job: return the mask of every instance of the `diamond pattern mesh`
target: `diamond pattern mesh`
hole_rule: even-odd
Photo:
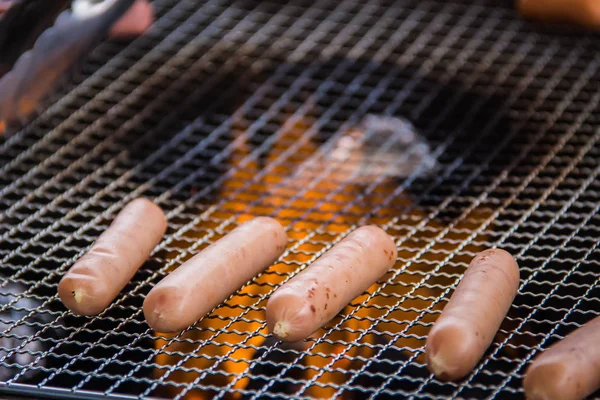
[[[32,123],[13,136],[0,138],[0,391],[60,398],[127,398],[228,399],[338,397],[343,399],[390,398],[520,398],[524,368],[534,355],[599,314],[600,159],[599,102],[600,61],[596,36],[522,22],[507,2],[488,0],[346,0],[333,2],[233,0],[154,0],[158,20],[147,34],[131,42],[105,41]],[[146,324],[140,309],[146,292],[167,273],[241,223],[257,215],[272,215],[285,225],[291,242],[279,261],[195,325],[178,335],[155,334]],[[281,345],[268,335],[263,313],[269,294],[361,224],[378,224],[394,237],[400,253],[394,269],[347,307],[336,319],[301,345]],[[427,334],[474,254],[494,245],[514,253],[521,267],[521,290],[494,342],[475,372],[453,384],[436,380],[425,368],[423,350]],[[153,256],[106,311],[93,319],[66,313],[56,294],[58,280],[128,201],[140,195],[154,199],[169,216],[169,231]],[[406,131],[390,129],[382,141],[376,130],[362,128],[368,116],[401,118],[422,142],[402,146]],[[346,158],[332,157],[340,141],[351,133],[360,149],[360,169]]]

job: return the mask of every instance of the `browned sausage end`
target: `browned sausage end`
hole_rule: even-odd
[[[331,320],[353,299],[371,286],[396,263],[397,251],[394,240],[381,228],[374,226],[364,226],[354,231],[328,251],[312,264],[278,289],[269,299],[266,310],[266,319],[270,331],[280,340],[293,342],[305,339]]]
[[[100,236],[87,253],[76,262],[59,282],[58,293],[63,304],[75,314],[91,316],[99,314],[110,304],[149,256],[154,248],[160,242],[168,224],[162,209],[146,198],[138,198],[129,203],[117,216],[108,229]]]

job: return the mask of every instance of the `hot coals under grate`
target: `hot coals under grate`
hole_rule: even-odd
[[[509,6],[491,0],[339,1],[154,1],[159,19],[148,34],[132,42],[105,42],[79,72],[54,98],[54,104],[22,131],[0,142],[0,302],[1,390],[65,398],[105,394],[112,397],[243,398],[271,397],[414,398],[520,397],[524,367],[536,353],[599,313],[598,287],[600,220],[599,141],[600,61],[595,37],[571,31],[558,32],[520,21]],[[200,322],[178,336],[152,333],[139,310],[146,292],[168,272],[242,222],[256,215],[273,215],[288,227],[289,249],[277,263]],[[397,241],[399,256],[395,269],[303,345],[288,348],[270,339],[264,321],[264,308],[269,294],[357,226],[369,222],[383,226]],[[459,383],[444,383],[433,378],[424,367],[423,347],[427,333],[475,253],[491,246],[504,247],[516,256],[523,270],[520,293],[495,341],[476,371]],[[128,200],[140,195],[153,198],[168,212],[169,232],[155,254],[107,311],[94,319],[78,317],[66,313],[56,296],[58,280]]]

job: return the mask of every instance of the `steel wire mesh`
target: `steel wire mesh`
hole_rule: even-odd
[[[600,203],[598,114],[600,62],[594,35],[527,23],[519,19],[508,2],[421,0],[341,0],[325,4],[299,0],[284,2],[249,0],[154,0],[158,20],[147,34],[130,42],[112,40],[100,45],[88,61],[26,128],[0,141],[0,391],[61,398],[258,398],[522,398],[521,380],[528,361],[537,353],[598,314]],[[178,335],[155,333],[146,326],[140,307],[148,290],[170,271],[244,221],[260,214],[276,217],[286,226],[291,242],[279,261],[195,325]],[[263,311],[270,292],[308,265],[360,224],[382,225],[395,239],[400,253],[395,268],[304,344],[289,346],[273,341],[266,329]],[[424,367],[423,347],[427,333],[475,253],[499,245],[515,255],[521,267],[521,290],[493,345],[475,371],[462,381],[451,383],[436,380]],[[66,313],[55,292],[62,274],[81,256],[126,202],[138,196],[149,196],[168,212],[169,230],[153,256],[106,311],[92,319]],[[353,144],[369,153],[360,153],[360,169],[351,158],[331,158],[348,133],[355,133]],[[379,121],[411,121],[384,136],[363,124],[369,117]],[[405,144],[407,128],[424,141]]]

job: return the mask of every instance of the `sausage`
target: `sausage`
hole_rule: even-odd
[[[394,241],[386,232],[376,226],[366,226],[357,229],[303,271],[282,286],[270,297],[266,309],[266,318],[269,330],[280,340],[293,342],[305,339],[336,316],[350,301],[364,292],[393,266],[397,257],[397,251]]]
[[[600,28],[600,2],[597,0],[518,0],[517,5],[519,12],[525,17],[538,20],[545,22],[560,22],[576,24],[583,26],[590,29],[596,29]]]
[[[526,397],[531,400],[570,400],[583,399],[600,388],[600,317],[597,317],[576,330],[535,358],[525,375],[524,382]]]
[[[428,335],[425,352],[428,368],[438,378],[446,380],[454,380],[462,378],[474,368],[492,342],[516,295],[519,284],[519,267],[514,258],[506,251],[499,249],[489,249],[480,253],[473,259],[450,300]]]
[[[110,31],[110,37],[125,38],[138,36],[142,34],[151,26],[154,21],[154,12],[152,6],[148,0],[136,0],[129,10],[113,25]]]
[[[160,241],[166,230],[167,224],[166,218],[162,210],[150,200],[143,198],[138,198],[129,203],[117,216],[110,226],[97,240],[88,252],[75,263],[61,280],[58,286],[58,293],[63,304],[75,314],[92,316],[99,314],[113,301],[149,256],[154,248]]]
[[[147,323],[157,332],[177,332],[191,325],[203,317],[259,273],[263,271],[279,258],[287,246],[287,235],[284,229],[276,220],[266,217],[258,217],[240,226],[193,257],[163,279],[148,293],[143,305],[143,310]]]

